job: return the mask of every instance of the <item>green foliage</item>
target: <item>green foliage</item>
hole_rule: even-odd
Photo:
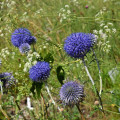
[[[63,81],[65,78],[65,72],[63,68],[61,67],[63,66],[58,66],[56,70],[57,74],[58,81],[59,81],[61,85],[63,85]]]
[[[35,82],[34,83],[33,81],[32,86],[30,90],[35,98],[40,98],[40,95],[43,83]],[[37,95],[36,97],[35,91],[36,90]]]
[[[88,1],[76,0],[35,0],[20,0],[22,1],[14,0],[0,0],[0,59],[2,60],[2,64],[0,67],[0,73],[5,72],[12,72],[12,73],[16,80],[16,84],[7,91],[1,98],[0,94],[0,105],[3,109],[0,109],[0,119],[4,120],[7,116],[13,120],[22,118],[22,112],[27,119],[38,120],[64,120],[62,119],[71,120],[77,120],[81,117],[76,107],[69,108],[65,108],[61,104],[59,96],[59,92],[61,85],[69,80],[77,81],[84,85],[85,91],[85,102],[82,103],[81,108],[84,115],[87,119],[102,120],[107,119],[110,120],[119,120],[120,116],[118,109],[120,106],[120,83],[119,85],[120,77],[119,73],[115,78],[115,82],[112,81],[108,73],[111,69],[116,68],[120,71],[120,27],[120,12],[119,8],[120,2],[117,0],[92,0]],[[97,44],[94,48],[98,59],[100,64],[101,74],[103,81],[103,87],[102,98],[106,119],[104,116],[95,104],[93,107],[94,102],[98,99],[87,75],[81,60],[74,59],[67,55],[63,49],[64,41],[71,33],[80,32],[93,33],[95,29],[97,31],[96,35],[98,35]],[[19,49],[14,47],[11,42],[11,35],[15,29],[19,28],[24,27],[30,30],[32,34],[37,38],[37,42],[31,47],[30,56],[32,56],[32,60],[28,56],[20,54]],[[50,75],[49,79],[47,80],[50,91],[56,103],[55,107],[53,104],[45,88],[44,84],[32,82],[29,78],[29,68],[37,61],[46,61],[50,63],[52,69]],[[100,85],[99,78],[99,73],[97,65],[94,59],[92,50],[85,58],[90,73],[94,80],[98,90]],[[27,105],[23,102],[27,96],[31,97],[31,101],[34,109],[35,110],[31,111],[26,107]],[[63,112],[59,112],[56,106],[58,106],[63,109]],[[20,111],[15,103],[16,99],[21,109]],[[103,34],[99,34],[102,29]],[[110,22],[114,25],[109,25]],[[116,31],[112,32],[116,29]]]

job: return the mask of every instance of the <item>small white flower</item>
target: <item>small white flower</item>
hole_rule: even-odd
[[[107,33],[108,31],[110,34],[110,29],[105,29]]]
[[[15,75],[18,75],[17,71],[16,73],[15,71]]]
[[[27,60],[30,62],[32,62],[32,57],[31,57]]]
[[[19,64],[19,69],[21,66],[21,64]]]
[[[104,23],[101,23],[100,26],[101,27],[105,25]]]
[[[14,56],[10,57],[13,59],[14,59]]]
[[[101,28],[99,31],[100,36],[102,33],[103,35],[103,30]]]
[[[6,55],[3,54],[2,57],[5,58],[6,58]]]
[[[116,33],[116,29],[114,27],[112,30],[113,33]]]
[[[61,15],[61,13],[59,13],[59,18]]]
[[[69,10],[67,10],[67,14],[70,14],[72,12]]]
[[[66,19],[66,17],[63,17],[63,19]]]
[[[42,47],[45,49],[48,47],[44,46]]]
[[[93,30],[93,33],[96,34],[99,32],[97,30]]]
[[[111,45],[108,45],[108,48],[111,48]]]
[[[108,36],[104,33],[100,35],[102,39],[106,40],[106,39]]]
[[[69,5],[65,5],[66,8],[69,8]]]
[[[62,17],[66,17],[66,15],[64,14],[62,14]]]
[[[3,32],[0,36],[3,37],[4,36]]]
[[[33,65],[35,65],[37,62],[38,61],[33,61]]]
[[[25,68],[22,70],[25,72],[27,72],[27,69]]]
[[[23,16],[27,14],[27,12],[24,12]]]
[[[60,20],[60,23],[64,22],[63,21],[62,17]]]
[[[109,29],[108,28],[107,24],[106,26],[104,26],[105,29]]]
[[[107,23],[107,25],[113,26],[113,23]]]
[[[11,1],[11,5],[15,5],[17,3],[15,1]]]
[[[13,55],[15,55],[15,52],[12,52]]]

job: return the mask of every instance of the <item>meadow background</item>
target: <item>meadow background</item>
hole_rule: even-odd
[[[0,120],[25,120],[23,119],[32,120],[80,120],[80,115],[75,105],[72,109],[61,104],[60,100],[59,91],[61,87],[58,74],[60,74],[64,80],[63,82],[71,81],[79,81],[80,84],[84,85],[85,96],[85,100],[81,103],[80,108],[84,115],[87,120],[120,120],[120,26],[120,0],[0,0],[0,58],[1,62],[0,69],[0,73],[7,72],[11,72],[16,80],[16,84],[15,84],[9,88],[4,88],[4,94],[0,96]],[[64,42],[67,36],[68,36],[72,33],[76,33],[77,32],[92,33],[96,35],[97,39],[97,43],[94,47],[96,54],[97,58],[99,61],[103,83],[103,89],[101,97],[102,99],[105,115],[100,111],[98,102],[98,98],[85,71],[84,66],[82,63],[82,60],[72,58],[66,54],[63,48]],[[58,111],[56,106],[53,105],[44,85],[40,88],[41,92],[31,92],[32,82],[29,77],[29,69],[33,64],[39,57],[47,61],[49,61],[52,67],[50,75],[48,79],[48,86],[55,101],[57,105],[61,108],[61,112]],[[29,57],[20,53],[19,49],[13,46],[11,42],[11,35],[17,28],[26,28],[30,30],[32,34],[36,37],[37,41],[35,45],[30,47],[34,53],[30,51],[30,56],[32,53],[32,60],[29,61]],[[85,58],[88,68],[90,71],[91,75],[95,81],[98,91],[100,86],[99,78],[99,74],[98,67],[92,52],[89,52]],[[33,110],[28,109],[26,103],[26,97],[30,97],[31,99]],[[109,71],[113,70],[111,74],[113,79],[110,78]]]

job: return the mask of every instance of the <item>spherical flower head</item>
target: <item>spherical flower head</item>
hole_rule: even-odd
[[[65,105],[72,106],[79,103],[79,102],[83,101],[84,95],[84,90],[83,86],[76,82],[71,81],[66,83],[61,87],[60,94],[60,99],[61,99],[63,104]]]
[[[47,80],[48,76],[49,78],[50,72],[50,68],[51,70],[49,63],[47,62],[41,61],[43,62],[39,61],[41,62],[37,62],[35,65],[30,68],[29,73],[29,77],[34,81],[38,82],[42,82],[46,80]]]
[[[74,33],[70,35],[70,37],[69,35],[65,41],[64,48],[64,49],[68,55],[72,56],[70,57],[79,58],[83,58],[90,50],[93,46],[96,41],[96,38],[94,34],[88,33]]]
[[[19,49],[22,54],[25,54],[29,52],[30,50],[30,45],[28,43],[24,43],[20,45]]]
[[[2,83],[3,81],[3,87],[6,88],[10,87],[14,82],[15,84],[15,80],[13,76],[12,77],[12,73],[4,72],[6,73],[1,73],[0,75],[0,79]]]
[[[33,36],[31,34],[29,30],[25,28],[20,28],[16,29],[12,34],[11,39],[12,44],[16,47],[19,47],[21,44],[26,43],[30,44],[30,45],[36,42],[36,38]]]

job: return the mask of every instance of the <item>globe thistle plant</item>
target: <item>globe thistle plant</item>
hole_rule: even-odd
[[[40,82],[45,82],[43,81],[47,80],[48,76],[49,78],[50,72],[50,68],[51,70],[49,63],[47,62],[41,61],[43,62],[38,62],[33,66],[30,68],[29,72],[29,76],[33,81]]]
[[[65,41],[64,48],[64,49],[68,55],[72,56],[70,57],[79,58],[83,58],[90,50],[93,46],[96,41],[96,38],[94,34],[88,33],[74,33],[70,35],[70,37],[69,35]]]
[[[66,53],[72,57],[82,59],[84,66],[88,76],[91,81],[91,82],[95,89],[99,99],[101,106],[102,110],[103,109],[102,102],[100,95],[96,87],[95,86],[94,80],[92,78],[86,65],[84,58],[89,51],[90,53],[91,48],[93,51],[93,47],[96,42],[96,36],[94,34],[88,33],[74,33],[72,34],[66,38],[64,46],[64,51],[65,49]],[[102,83],[101,80],[103,79],[100,79],[100,84]],[[102,86],[101,84],[100,86]]]
[[[30,50],[30,45],[28,43],[24,43],[20,45],[19,49],[22,54],[27,54]]]
[[[45,82],[45,86],[49,96],[50,96],[51,99],[53,104],[56,105],[55,101],[53,99],[49,89],[46,81],[50,74],[50,70],[51,70],[49,63],[44,61],[40,61],[35,64],[35,65],[31,67],[29,71],[29,75],[30,79],[31,79],[35,82]],[[59,110],[60,110],[59,106],[58,109]]]
[[[16,29],[12,34],[11,39],[12,44],[16,47],[20,47],[21,44],[26,43],[30,44],[30,45],[36,42],[36,38],[33,36],[31,34],[29,30],[25,28],[20,28]]]
[[[84,87],[78,83],[76,82],[71,81],[66,83],[61,87],[60,94],[60,98],[62,101],[64,105],[72,106],[78,104],[78,103],[83,101],[84,95]]]
[[[4,72],[6,73],[1,73],[0,76],[0,82],[3,84],[0,84],[1,93],[3,96],[3,88],[6,88],[4,89],[11,87],[11,84],[12,86],[15,82],[15,80],[13,76],[12,77],[12,73]]]
[[[3,84],[3,87],[6,88],[10,87],[14,82],[15,84],[15,79],[12,75],[12,73],[4,72],[6,73],[1,73],[0,75],[0,79]]]

